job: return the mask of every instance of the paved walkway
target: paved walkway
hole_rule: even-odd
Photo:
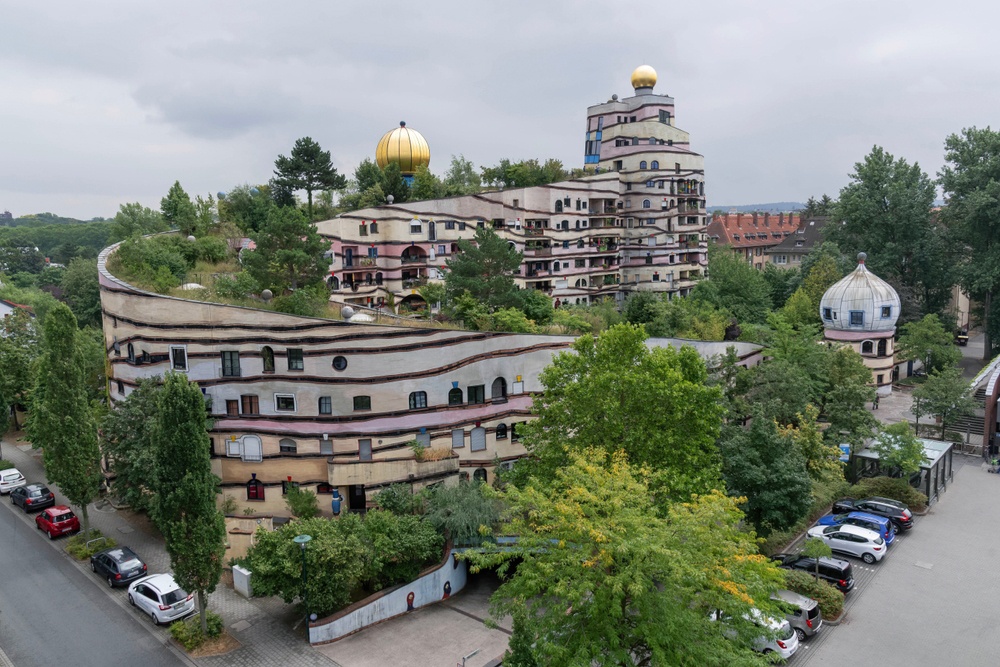
[[[303,628],[291,629],[298,619],[292,607],[275,598],[256,598],[248,600],[238,595],[231,587],[222,583],[209,597],[209,608],[222,617],[229,631],[242,645],[226,655],[196,659],[197,664],[207,667],[253,667],[271,665],[286,667],[339,667],[336,663],[308,645]],[[170,562],[162,537],[145,516],[126,511],[118,511],[102,500],[89,508],[90,524],[118,542],[135,550],[147,563],[150,572],[169,572]],[[30,483],[46,480],[40,451],[32,450],[29,444],[18,441],[16,445],[12,433],[2,438],[2,458],[10,461],[23,473]],[[104,586],[105,591],[120,603],[128,596],[124,589],[109,590]],[[51,485],[59,503],[69,504],[56,487]],[[51,548],[62,549],[65,539],[48,543]],[[87,564],[78,564],[89,576],[93,576]],[[21,516],[27,522],[33,524],[33,517]],[[136,622],[147,622],[137,614]]]

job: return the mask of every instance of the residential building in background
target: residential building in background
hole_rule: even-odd
[[[780,213],[776,214],[764,213],[714,213],[707,229],[709,239],[717,244],[729,246],[736,254],[759,270],[773,259],[767,251],[783,242],[799,229],[800,219],[797,213]],[[787,257],[778,256],[782,266],[787,265]]]
[[[829,220],[828,216],[808,217],[800,220],[797,229],[792,233],[786,236],[777,244],[767,248],[763,251],[769,262],[783,268],[800,268],[805,256],[816,246],[823,243],[822,230]]]

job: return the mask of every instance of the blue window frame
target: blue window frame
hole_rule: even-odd
[[[853,310],[849,312],[849,325],[852,327],[857,327],[864,326],[864,311],[858,310]]]
[[[883,319],[890,318],[892,310],[891,306],[883,306],[881,309],[881,316]]]

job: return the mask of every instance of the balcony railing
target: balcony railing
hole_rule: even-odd
[[[427,259],[428,259],[426,255],[401,255],[401,263],[406,264],[426,263]]]
[[[419,277],[421,278],[409,279],[404,279],[402,284],[404,289],[411,289],[426,285],[428,279],[425,277]]]
[[[552,256],[552,247],[538,247],[534,248],[526,248],[525,255],[529,256],[538,257],[545,257]]]

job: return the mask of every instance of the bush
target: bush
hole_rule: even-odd
[[[414,494],[408,484],[402,483],[397,483],[389,486],[375,496],[374,501],[380,509],[399,515],[416,514],[419,503],[419,497]]]
[[[222,635],[224,624],[222,619],[218,614],[207,610],[206,621],[208,631],[207,635],[202,633],[199,616],[197,614],[189,619],[176,621],[170,625],[171,636],[189,652],[199,647],[207,640]]]
[[[273,307],[276,311],[288,314],[310,317],[319,317],[323,315],[329,301],[329,292],[323,284],[312,288],[300,288],[289,294],[276,297],[273,301]]]
[[[9,461],[0,459],[0,470],[6,470],[14,467],[14,464]]]
[[[844,595],[837,588],[823,580],[819,579],[804,571],[794,570],[785,571],[787,589],[813,599],[817,601],[824,619],[832,620],[837,618],[843,611]]]
[[[91,555],[118,545],[111,537],[94,543],[88,548],[86,543],[91,540],[94,540],[102,536],[100,531],[96,529],[91,529],[88,536],[82,533],[74,536],[67,540],[64,548],[68,553],[76,559],[81,561],[89,559]]]
[[[902,502],[912,509],[918,511],[924,511],[927,507],[927,496],[910,486],[905,479],[880,476],[881,477],[864,478],[850,488],[848,492],[852,497],[861,498],[872,496],[879,496]]]
[[[768,554],[783,551],[785,546],[793,541],[820,517],[826,514],[834,501],[849,493],[850,487],[843,479],[822,482],[814,480],[811,491],[812,499],[809,514],[788,530],[771,533],[763,542],[761,548],[761,553]]]
[[[317,497],[315,493],[307,490],[303,490],[296,486],[289,485],[286,496],[286,505],[294,516],[300,519],[308,519],[317,516],[319,513]]]
[[[214,285],[214,291],[219,298],[227,300],[241,300],[246,299],[259,290],[259,286],[250,274],[244,270],[234,275],[221,275],[216,278]]]

